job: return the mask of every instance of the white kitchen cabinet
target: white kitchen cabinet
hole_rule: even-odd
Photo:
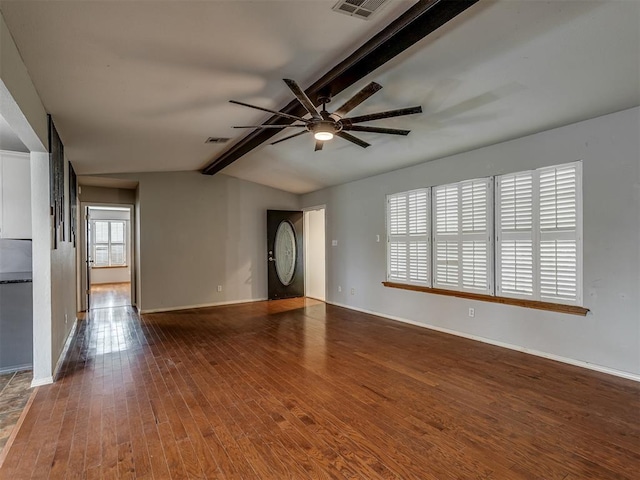
[[[29,154],[24,153],[0,151],[0,238],[21,239],[31,239],[31,195],[30,162]]]

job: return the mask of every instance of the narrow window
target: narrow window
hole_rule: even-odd
[[[485,178],[465,181],[457,183],[433,187],[434,241],[434,256],[435,260],[433,287],[474,292],[484,294],[492,294],[493,263],[492,224],[493,215],[492,208],[492,178]]]
[[[430,189],[425,188],[391,195],[387,196],[387,281],[430,286],[430,218],[429,211]]]

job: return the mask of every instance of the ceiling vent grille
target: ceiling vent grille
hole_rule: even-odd
[[[208,143],[219,144],[228,142],[230,139],[231,138],[219,137],[208,137],[205,142],[206,143]]]
[[[332,9],[335,11],[366,20],[370,19],[374,13],[382,9],[383,6],[388,3],[389,0],[340,0]]]

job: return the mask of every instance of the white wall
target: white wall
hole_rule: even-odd
[[[117,177],[139,181],[138,192],[140,257],[140,294],[137,305],[142,311],[159,310],[263,299],[267,298],[266,243],[266,209],[298,209],[299,199],[296,195],[224,175],[206,176],[198,172],[121,174]],[[223,285],[223,292],[217,292],[217,285]]]
[[[628,110],[477,150],[316,192],[303,196],[302,207],[327,204],[327,241],[338,240],[338,247],[328,247],[328,301],[511,345],[633,375],[640,374],[640,145],[640,109]],[[377,243],[375,237],[385,238],[385,194],[421,187],[575,161],[583,160],[584,231],[584,304],[592,313],[584,317],[382,287],[386,272],[386,247],[384,241]],[[475,318],[468,318],[468,307],[475,307]],[[350,295],[350,288],[355,288],[356,295]],[[336,292],[340,284],[343,293]]]
[[[325,235],[325,209],[319,209],[309,210],[304,212],[305,266],[305,296],[325,301],[325,253],[326,248]]]
[[[52,308],[51,299],[52,295],[51,278],[52,274],[51,263],[51,226],[49,190],[49,155],[45,153],[31,152],[31,188],[32,223],[33,299],[33,384],[49,383],[53,381],[52,356]]]

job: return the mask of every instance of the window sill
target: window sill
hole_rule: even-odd
[[[461,298],[523,307],[556,312],[577,315],[586,316],[590,310],[584,307],[572,305],[567,305],[531,300],[502,297],[458,291],[449,290],[412,285],[389,282],[381,282],[386,287],[395,288],[434,294],[457,297]]]
[[[109,269],[119,269],[128,268],[128,265],[119,265],[115,266],[94,266],[90,267],[94,270]]]

